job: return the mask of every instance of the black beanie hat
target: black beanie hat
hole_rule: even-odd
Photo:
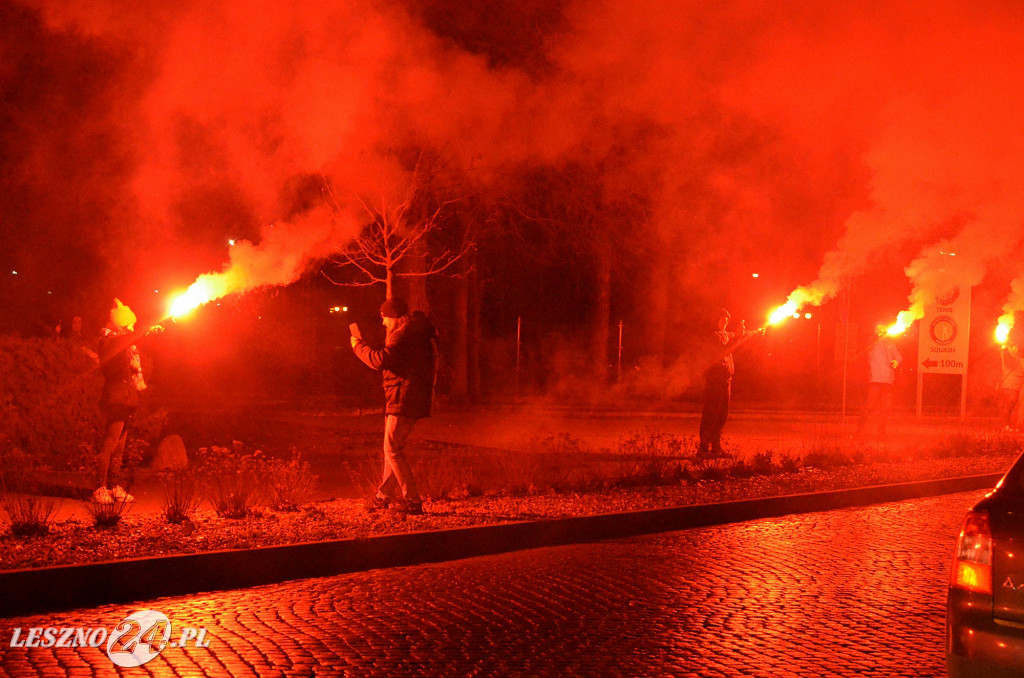
[[[380,308],[381,317],[394,318],[398,318],[408,314],[408,307],[405,301],[400,298],[387,298]]]

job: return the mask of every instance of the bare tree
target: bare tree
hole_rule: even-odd
[[[421,153],[412,170],[407,187],[396,204],[389,204],[386,190],[382,190],[378,198],[361,195],[352,196],[368,217],[367,224],[345,249],[338,252],[330,261],[341,266],[352,267],[360,272],[362,280],[340,282],[327,276],[335,285],[366,286],[384,283],[387,297],[393,297],[396,277],[423,278],[449,271],[472,248],[472,241],[463,233],[450,237],[441,237],[451,207],[459,198],[442,198],[437,186],[437,172],[427,169]],[[328,205],[337,212],[346,211],[345,204],[329,179],[325,178],[324,193]]]

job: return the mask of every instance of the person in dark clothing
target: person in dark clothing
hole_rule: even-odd
[[[407,304],[400,298],[388,298],[382,305],[380,311],[386,331],[385,346],[381,349],[373,349],[357,336],[351,336],[351,345],[356,356],[369,367],[383,372],[383,386],[386,404],[383,449],[383,474],[382,481],[371,501],[371,508],[384,508],[394,506],[410,514],[422,514],[422,502],[404,451],[405,443],[417,420],[430,416],[436,361],[436,331],[427,316],[419,311],[409,312]],[[396,489],[401,492],[401,497],[395,497]]]
[[[708,338],[704,355],[705,361],[710,364],[705,371],[705,383],[702,414],[699,431],[699,454],[720,454],[722,450],[721,435],[728,418],[731,396],[731,384],[735,369],[732,353],[749,337],[762,332],[758,331],[746,332],[741,321],[739,332],[731,332],[727,330],[731,315],[726,309],[719,309],[715,329]]]
[[[159,325],[135,331],[136,315],[116,298],[110,312],[109,321],[102,331],[98,346],[98,358],[104,382],[100,403],[105,423],[104,434],[98,461],[99,487],[93,492],[93,501],[100,504],[111,504],[116,501],[130,502],[135,499],[123,489],[118,482],[123,454],[130,426],[139,402],[139,394],[146,386],[142,373],[140,356],[136,344],[149,333],[163,331]]]
[[[81,352],[95,362],[98,363],[98,355],[86,339],[83,329],[82,318],[78,315],[72,316],[70,330],[62,335],[66,339]]]

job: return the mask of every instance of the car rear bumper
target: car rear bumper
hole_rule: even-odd
[[[946,664],[949,678],[1020,678],[1023,670],[1019,667],[1007,666],[1003,664],[998,664],[981,659],[964,657],[953,653],[947,653]]]
[[[946,649],[947,653],[947,673],[952,678],[996,678],[1024,676],[1024,627],[1016,624],[998,624],[993,619],[991,597],[950,589],[947,605]]]

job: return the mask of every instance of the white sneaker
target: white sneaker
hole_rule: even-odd
[[[110,491],[105,487],[99,487],[92,493],[92,500],[98,504],[112,504],[114,501]]]
[[[113,500],[129,503],[134,501],[134,497],[126,492],[122,487],[118,485],[109,492]]]

